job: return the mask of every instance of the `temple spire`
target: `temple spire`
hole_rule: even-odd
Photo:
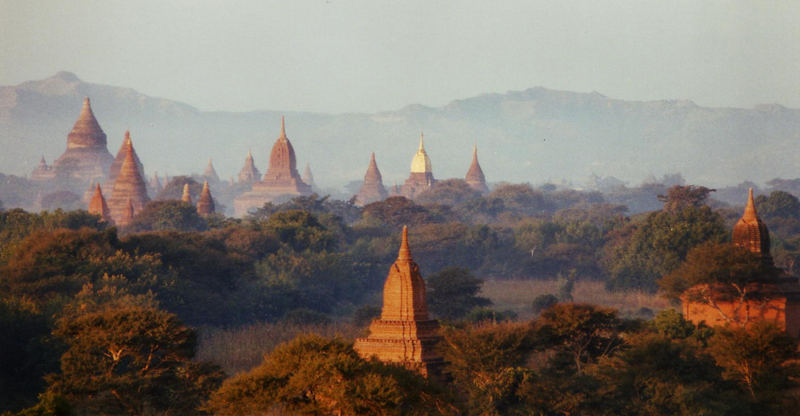
[[[747,203],[744,212],[742,219],[747,220],[754,221],[758,219],[757,213],[755,207],[753,188],[749,188],[749,193]]]
[[[408,231],[407,226],[403,225],[401,244],[399,249],[397,261],[409,261],[413,260],[411,254],[408,242]]]
[[[197,210],[198,214],[204,217],[213,214],[215,210],[215,206],[211,194],[208,181],[205,181],[200,195],[198,198],[197,206]]]
[[[281,116],[281,127],[280,134],[279,138],[288,139],[285,128],[285,120],[284,116]]]
[[[425,151],[424,146],[424,133],[421,131],[420,135],[419,148],[418,150],[422,152],[424,152]]]

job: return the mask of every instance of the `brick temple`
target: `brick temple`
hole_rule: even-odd
[[[403,227],[402,240],[397,259],[391,267],[383,288],[383,305],[380,317],[372,322],[369,328],[369,337],[355,340],[354,349],[364,358],[375,357],[384,362],[397,363],[431,377],[440,377],[443,359],[435,350],[436,344],[442,339],[438,332],[439,326],[438,321],[429,317],[427,310],[425,284],[417,264],[413,259],[409,248],[407,227]]]
[[[764,276],[762,281],[749,284],[746,288],[751,294],[750,300],[741,302],[737,299],[714,294],[714,287],[710,285],[700,285],[690,288],[682,297],[682,311],[685,318],[696,324],[703,322],[712,326],[723,326],[729,324],[737,326],[745,326],[756,321],[771,321],[794,337],[800,337],[800,285],[797,278],[774,268],[770,250],[769,230],[756,211],[752,188],[751,187],[743,215],[733,228],[732,243],[758,255],[768,270],[775,270],[775,276]],[[688,299],[702,293],[709,293],[714,305]]]
[[[370,161],[364,177],[364,181],[355,199],[355,205],[359,206],[363,206],[373,202],[381,201],[387,198],[388,194],[382,182],[382,176],[378,168],[375,158],[375,153],[371,152]]]

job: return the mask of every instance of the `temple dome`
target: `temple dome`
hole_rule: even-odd
[[[78,148],[100,147],[106,149],[107,138],[95,117],[92,110],[89,98],[85,97],[83,102],[83,106],[80,114],[71,131],[68,135],[67,144],[67,149]]]
[[[419,147],[411,162],[411,173],[427,173],[432,172],[431,162],[424,148],[424,138],[422,133],[420,137]]]

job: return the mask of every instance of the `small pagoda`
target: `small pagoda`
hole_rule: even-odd
[[[239,183],[248,184],[252,184],[260,180],[261,176],[259,171],[255,165],[253,156],[251,151],[249,151],[244,164],[238,175],[238,179]]]
[[[489,192],[488,186],[487,186],[484,174],[478,161],[477,150],[476,144],[473,148],[473,155],[471,164],[465,176],[466,183],[473,189],[485,195]]]
[[[210,190],[208,181],[205,181],[201,192],[198,198],[197,204],[196,208],[199,215],[205,217],[209,216],[215,212],[215,206]]]
[[[359,206],[363,206],[373,202],[381,201],[387,198],[388,196],[387,192],[382,182],[382,176],[375,161],[375,153],[371,152],[370,161],[364,177],[364,181],[355,199],[355,205]]]
[[[112,218],[118,226],[127,226],[130,222],[134,215],[142,210],[149,200],[146,187],[146,184],[139,166],[136,162],[134,149],[130,140],[128,140],[124,152],[124,159],[113,185],[109,206]]]
[[[88,207],[88,213],[100,216],[102,222],[112,223],[110,210],[102,193],[102,191],[99,183],[95,185],[95,189],[93,194],[89,202]]]
[[[412,258],[408,243],[408,230],[404,225],[402,239],[397,259],[391,267],[383,288],[383,305],[380,317],[372,322],[369,328],[370,335],[366,338],[359,338],[355,341],[354,348],[363,358],[375,357],[381,361],[399,364],[419,372],[425,376],[439,378],[442,374],[443,359],[438,353],[435,348],[441,337],[438,333],[439,326],[438,321],[429,317],[427,310],[425,284],[417,264]]]

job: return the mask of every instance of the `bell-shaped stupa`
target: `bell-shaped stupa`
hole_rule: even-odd
[[[54,161],[52,169],[56,178],[75,179],[87,183],[93,180],[102,181],[107,178],[113,158],[107,148],[107,138],[95,117],[92,110],[89,98],[84,99],[82,110],[79,116],[67,138],[67,149],[59,158]]]

